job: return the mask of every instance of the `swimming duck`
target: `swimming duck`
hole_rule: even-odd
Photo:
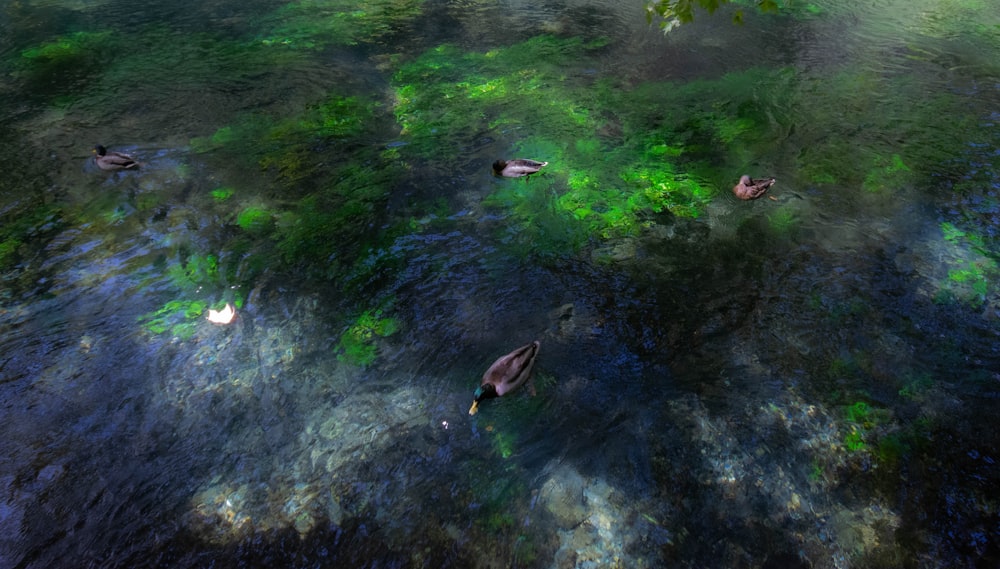
[[[532,174],[539,172],[540,169],[548,164],[548,162],[540,162],[528,159],[515,159],[507,161],[503,160],[498,160],[493,163],[493,170],[495,175],[512,178],[521,177],[528,177]]]
[[[470,416],[477,413],[479,404],[482,400],[502,396],[513,391],[522,385],[528,383],[531,395],[535,395],[534,385],[530,380],[532,371],[540,346],[540,342],[535,341],[517,349],[512,352],[497,359],[488,369],[483,376],[481,385],[476,390],[474,394],[474,401],[469,411]]]
[[[95,161],[97,165],[101,170],[110,171],[114,171],[137,168],[141,165],[129,155],[113,151],[109,152],[103,145],[96,145],[92,151],[95,155]]]
[[[740,200],[752,200],[761,197],[776,181],[774,177],[764,178],[755,180],[744,174],[737,185],[733,187],[733,192]]]

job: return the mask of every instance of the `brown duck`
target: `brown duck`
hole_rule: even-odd
[[[498,160],[493,163],[493,170],[495,175],[510,178],[525,177],[527,182],[527,177],[540,171],[540,169],[548,164],[548,162],[540,162],[528,159],[515,159],[507,161],[503,160]]]
[[[103,145],[96,145],[92,151],[95,155],[95,161],[97,165],[101,170],[110,171],[116,171],[126,169],[134,169],[139,167],[140,163],[127,154],[107,150]]]
[[[742,200],[752,200],[760,198],[776,181],[774,177],[763,178],[754,180],[747,175],[743,175],[737,185],[733,187],[733,192],[736,197]]]
[[[503,396],[515,390],[527,382],[531,394],[535,396],[535,389],[531,379],[531,374],[540,346],[540,342],[535,341],[517,349],[512,352],[497,359],[488,369],[483,376],[481,384],[474,393],[474,401],[469,411],[470,416],[477,413],[479,403],[483,400]]]

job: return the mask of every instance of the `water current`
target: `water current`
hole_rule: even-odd
[[[1000,2],[920,0],[781,2],[778,13],[759,14],[750,3],[736,3],[663,33],[640,1],[251,0],[239,1],[1,0],[0,10],[0,567],[580,567],[994,567],[1000,565],[1000,438],[995,429],[1000,373]],[[538,340],[532,385],[468,410],[483,373],[501,355]],[[527,179],[494,176],[492,162],[517,157],[549,163]],[[777,179],[760,199],[741,201],[731,191],[742,175]],[[135,157],[137,168],[103,171],[91,149],[98,145]],[[229,304],[236,314],[228,324],[205,318]]]

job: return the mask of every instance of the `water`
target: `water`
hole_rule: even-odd
[[[997,214],[1000,15],[996,2],[797,3],[777,16],[749,14],[737,27],[724,11],[663,35],[646,25],[641,2],[276,2],[137,5],[80,0],[4,3],[0,27],[3,176],[0,180],[0,481],[0,567],[707,567],[965,567],[997,564],[998,439],[990,427],[1000,379]],[[495,358],[536,338],[542,346],[535,373],[536,397],[520,392],[484,403],[475,418],[466,414],[480,376]],[[500,157],[527,157],[551,162],[528,182],[493,178],[489,165]],[[132,153],[144,164],[138,172],[103,173],[88,154],[94,143]],[[729,190],[742,173],[779,179],[764,199],[742,203]],[[214,326],[203,315],[229,302],[238,308],[234,323]]]

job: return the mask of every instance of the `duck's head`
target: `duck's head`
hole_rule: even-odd
[[[475,415],[478,411],[478,406],[481,401],[487,399],[498,397],[496,389],[494,385],[489,383],[487,383],[478,387],[474,393],[474,401],[469,411],[469,415]]]
[[[496,160],[493,164],[493,169],[496,174],[500,174],[504,169],[507,165],[507,162],[503,160]]]
[[[98,156],[104,156],[108,153],[105,147],[101,145],[96,145],[92,150],[92,152]]]
[[[751,182],[751,178],[747,175],[742,175],[739,181],[739,184],[745,185],[749,185],[753,182]]]

